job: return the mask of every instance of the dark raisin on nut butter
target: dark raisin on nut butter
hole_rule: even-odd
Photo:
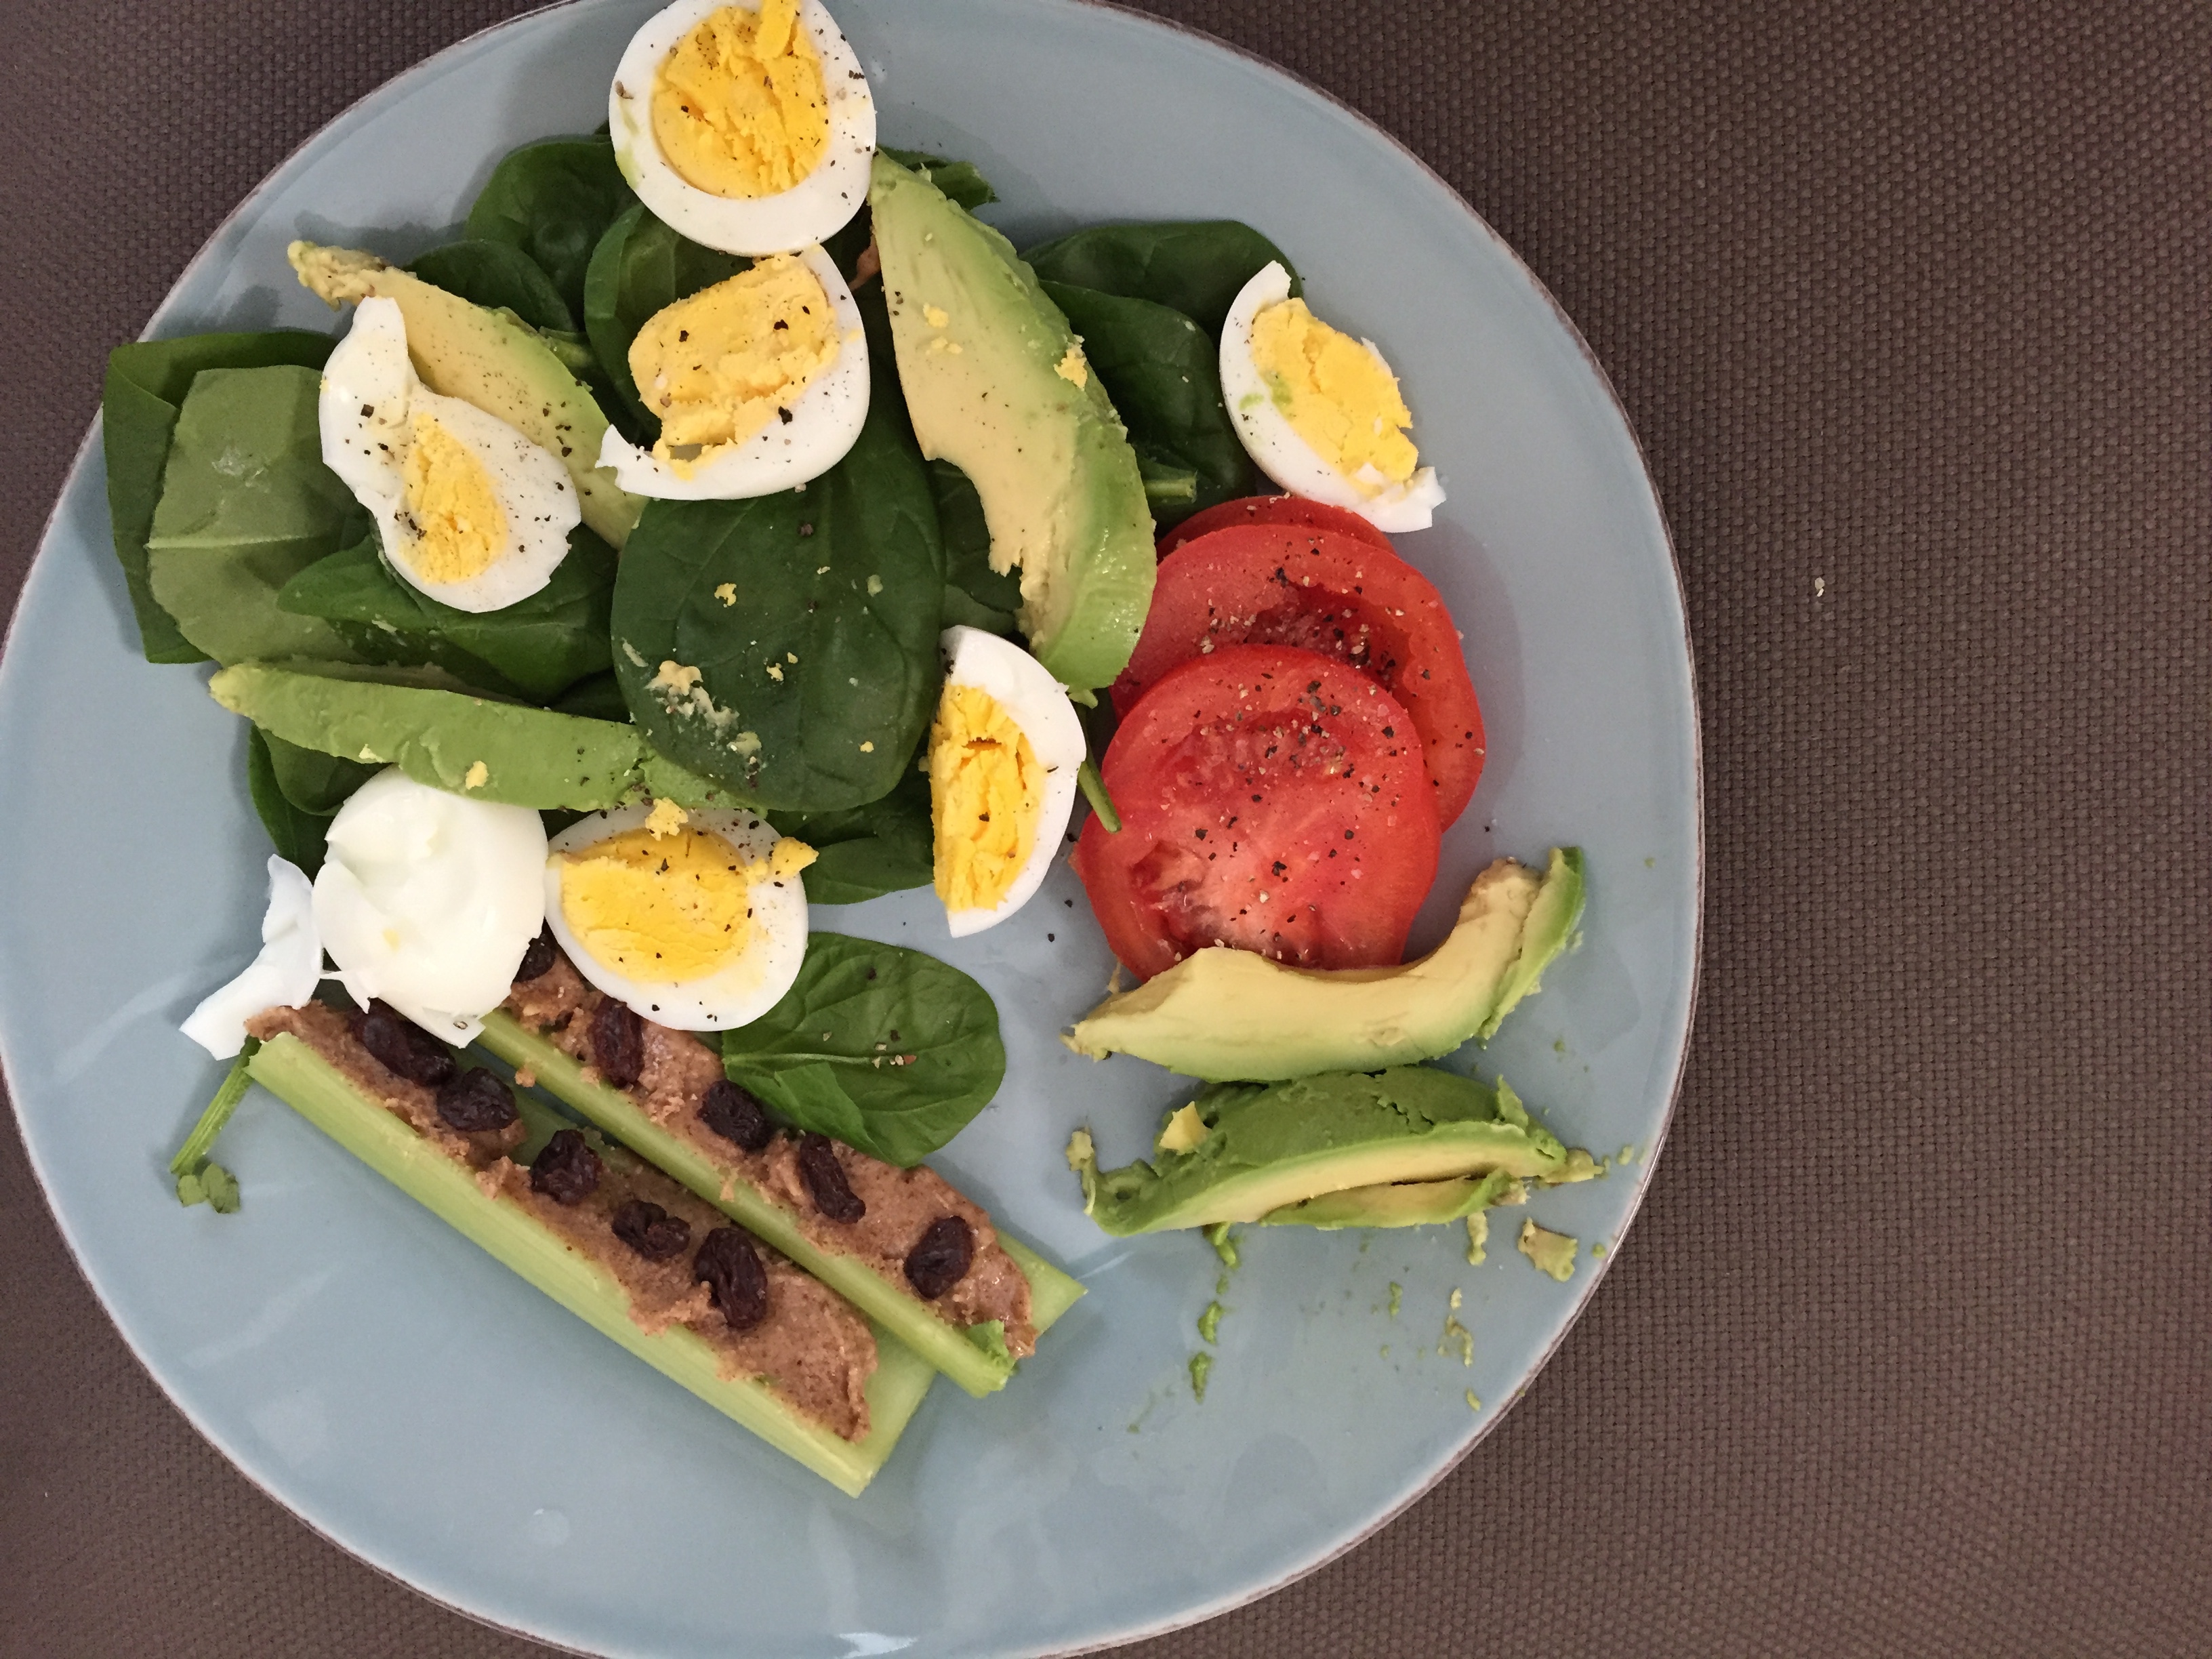
[[[611,1224],[616,1236],[640,1255],[653,1261],[665,1261],[681,1254],[690,1243],[690,1224],[683,1218],[671,1216],[662,1206],[648,1200],[633,1198],[622,1205],[613,1214]]]
[[[932,1301],[944,1295],[966,1275],[973,1259],[973,1235],[968,1221],[956,1214],[948,1214],[933,1220],[904,1260],[905,1277],[920,1297]]]
[[[853,1192],[830,1140],[817,1133],[809,1133],[801,1137],[797,1159],[799,1170],[818,1212],[828,1219],[844,1224],[858,1222],[866,1213],[866,1203]]]
[[[556,943],[549,926],[541,927],[541,932],[527,946],[514,975],[514,982],[520,983],[532,981],[541,977],[551,969],[556,955]]]
[[[769,1287],[765,1268],[750,1237],[740,1228],[726,1226],[712,1230],[702,1242],[694,1260],[694,1279],[708,1285],[711,1299],[731,1328],[743,1332],[763,1321],[768,1311]]]
[[[589,1036],[592,1064],[607,1084],[618,1088],[629,1088],[638,1082],[643,1066],[643,1020],[624,1003],[606,997],[592,1014]]]
[[[435,1103],[441,1119],[451,1127],[464,1133],[500,1130],[516,1121],[517,1110],[510,1090],[490,1071],[479,1067],[458,1072],[439,1087]]]
[[[763,1105],[755,1095],[725,1078],[709,1085],[700,1104],[700,1118],[707,1128],[748,1152],[759,1152],[766,1147],[774,1133],[774,1126]]]
[[[372,1000],[368,1009],[351,1017],[350,1033],[371,1055],[392,1073],[409,1081],[433,1088],[441,1085],[454,1074],[456,1066],[451,1054],[434,1036],[407,1019],[380,1000]]]
[[[562,1206],[573,1206],[584,1201],[597,1188],[602,1171],[601,1160],[576,1130],[562,1129],[551,1137],[531,1165],[531,1185],[534,1190],[548,1194]]]

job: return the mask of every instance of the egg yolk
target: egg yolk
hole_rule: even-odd
[[[562,856],[559,890],[562,913],[575,939],[600,963],[641,983],[672,983],[707,976],[742,954],[750,937],[750,890],[765,867],[748,860],[721,836],[689,828],[665,836],[640,827]]]
[[[685,477],[714,452],[753,437],[772,421],[790,421],[790,408],[805,387],[836,360],[842,343],[822,280],[795,255],[777,255],[659,312],[639,331],[629,350],[629,365],[642,397],[663,424],[653,453]]]
[[[403,520],[415,536],[407,556],[411,570],[425,582],[442,585],[481,575],[499,556],[508,539],[508,522],[490,476],[478,455],[432,416],[419,411],[412,416],[410,439],[402,465]]]
[[[1252,362],[1269,387],[1272,398],[1294,429],[1333,467],[1370,494],[1411,477],[1418,460],[1417,448],[1403,430],[1413,421],[1394,375],[1377,351],[1316,318],[1300,299],[1291,299],[1266,307],[1255,318],[1251,337]]]
[[[1046,774],[1028,738],[1002,704],[978,686],[946,684],[930,735],[928,758],[933,819],[933,857],[936,892],[949,911],[989,908],[998,904],[1032,854],[1042,804]]]
[[[763,0],[757,12],[727,5],[709,15],[685,35],[658,72],[650,98],[654,137],[669,163],[686,184],[726,198],[754,199],[789,190],[812,172],[827,149],[830,134],[828,100],[819,58],[797,18],[799,0]]]

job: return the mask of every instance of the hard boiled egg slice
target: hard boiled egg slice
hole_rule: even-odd
[[[834,261],[817,246],[762,259],[751,268],[666,307],[647,321],[631,343],[629,362],[641,397],[661,422],[661,435],[650,451],[641,449],[609,427],[598,459],[625,490],[647,496],[681,500],[745,498],[788,489],[819,476],[842,458],[856,441],[866,416],[871,379],[860,314]]]
[[[609,122],[619,167],[648,210],[692,240],[729,252],[757,255],[794,251],[823,240],[849,221],[866,199],[877,119],[871,94],[854,52],[818,0],[681,0],[651,17],[632,39],[618,64],[609,95]]]
[[[326,362],[318,406],[323,459],[376,519],[386,562],[403,579],[435,600],[465,611],[483,612],[510,606],[544,586],[568,550],[568,534],[581,517],[574,489],[562,461],[508,423],[468,403],[427,391],[409,361],[404,319],[394,300],[371,296],[360,301],[350,331]]]
[[[1012,915],[1036,891],[1060,848],[1086,750],[1084,730],[1066,691],[1035,658],[1006,640],[973,628],[956,625],[940,636],[946,675],[927,750],[932,796],[935,886],[955,938],[981,931]]]
[[[313,883],[313,922],[347,991],[362,1006],[378,998],[447,1042],[470,1042],[481,1031],[481,1016],[504,1000],[525,951],[545,921],[542,877],[547,841],[539,815],[528,808],[481,801],[420,783],[392,767],[371,778],[341,806],[328,830],[326,860]]]
[[[1224,398],[1244,447],[1260,470],[1289,493],[1356,512],[1388,533],[1425,528],[1445,496],[1431,467],[1417,467],[1417,449],[1405,432],[1412,419],[1390,368],[1371,341],[1356,340],[1315,317],[1302,301],[1289,298],[1289,273],[1273,261],[1244,285],[1224,321],[1218,359]]]
[[[754,813],[739,811],[685,811],[671,801],[589,814],[552,840],[542,877],[544,908],[556,938],[585,980],[650,1021],[684,1030],[714,1030],[743,1026],[772,1009],[795,980],[805,956],[808,917],[800,871],[815,858],[812,849],[777,832]]]
[[[252,962],[235,978],[208,996],[183,1023],[182,1032],[218,1059],[231,1059],[241,1050],[246,1036],[246,1021],[256,1013],[274,1006],[298,1006],[308,1001],[323,976],[323,953],[312,912],[313,890],[301,869],[275,854],[267,860],[270,891],[262,925],[262,948]]]

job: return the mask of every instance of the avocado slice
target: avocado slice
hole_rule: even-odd
[[[1324,1230],[1389,1228],[1443,1224],[1463,1218],[1503,1201],[1518,1185],[1517,1178],[1502,1170],[1444,1181],[1385,1183],[1329,1194],[1273,1211],[1261,1218],[1260,1225],[1302,1224]]]
[[[369,253],[295,240],[287,255],[301,283],[332,307],[372,296],[389,297],[400,306],[414,370],[431,392],[462,399],[506,422],[563,460],[574,483],[584,522],[615,549],[622,548],[642,509],[642,500],[617,488],[612,472],[596,465],[609,422],[590,392],[576,378],[551,343],[507,311],[477,307]]]
[[[1078,1131],[1067,1157],[1084,1183],[1086,1211],[1103,1231],[1118,1235],[1276,1218],[1284,1209],[1329,1195],[1407,1182],[1449,1182],[1496,1173],[1504,1177],[1491,1201],[1518,1178],[1545,1176],[1565,1163],[1565,1148],[1531,1118],[1510,1090],[1430,1067],[1403,1066],[1373,1074],[1339,1072],[1269,1085],[1216,1084],[1191,1103],[1206,1133],[1186,1151],[1156,1150],[1154,1161],[1101,1172],[1087,1132]]]
[[[649,795],[694,809],[744,806],[747,803],[648,750],[635,726],[510,702],[473,691],[434,669],[371,668],[331,663],[242,663],[216,674],[209,690],[216,701],[289,744],[372,765],[396,764],[418,781],[482,799],[547,810],[596,811]]]
[[[952,462],[975,484],[989,528],[993,570],[1021,572],[1021,626],[1040,662],[1083,702],[1121,673],[1141,631],[1157,568],[1146,486],[1123,426],[1066,319],[1002,234],[973,217],[922,176],[878,154],[874,161],[870,199],[902,389],[924,457]]]
[[[1583,857],[1578,848],[1553,848],[1543,876],[1509,858],[1495,860],[1472,884],[1452,933],[1429,956],[1398,967],[1329,970],[1299,969],[1226,946],[1202,949],[1134,989],[1108,997],[1062,1039],[1074,1051],[1095,1059],[1124,1052],[1203,1079],[1270,1081],[1338,1069],[1368,1070],[1441,1056],[1478,1036],[1486,1040],[1512,1006],[1537,987],[1541,970],[1568,944],[1583,907]]]

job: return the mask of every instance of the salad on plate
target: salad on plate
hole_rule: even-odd
[[[951,939],[1002,925],[1067,857],[1121,973],[1062,1039],[1079,1055],[1148,1060],[1203,1085],[1167,1110],[1149,1158],[1102,1170],[1087,1130],[1035,1182],[1070,1184],[1105,1235],[1205,1228],[1231,1261],[1237,1227],[1459,1227],[1474,1260],[1493,1209],[1602,1167],[1553,1135],[1507,1083],[1425,1064],[1488,1039],[1579,934],[1584,866],[1571,846],[1483,869],[1442,945],[1405,959],[1446,829],[1469,807],[1486,759],[1477,679],[1443,599],[1392,542],[1427,528],[1445,493],[1382,352],[1308,306],[1288,252],[1236,221],[1102,223],[1021,251],[977,213],[995,198],[974,165],[880,144],[867,74],[819,0],[681,0],[647,21],[609,71],[605,127],[517,148],[492,170],[457,240],[408,260],[299,240],[288,251],[296,280],[344,315],[342,332],[215,332],[119,347],[103,407],[114,538],[149,659],[215,665],[209,694],[249,723],[245,786],[273,845],[261,952],[191,1012],[185,1033],[232,1068],[171,1167],[180,1200],[231,1211],[249,1200],[213,1152],[226,1116],[256,1081],[528,1281],[764,1441],[856,1495],[885,1462],[937,1374],[979,1397],[1004,1389],[1085,1291],[927,1163],[1000,1094],[1007,1059],[991,995],[938,956],[817,928],[815,908],[933,887]],[[1564,1278],[1575,1243],[1527,1221],[1521,1249]]]

